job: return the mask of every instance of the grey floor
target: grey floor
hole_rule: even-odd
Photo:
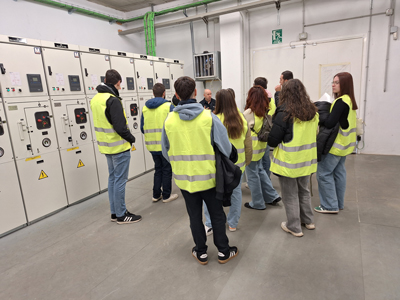
[[[110,222],[107,192],[0,239],[0,299],[175,299],[272,299],[276,300],[283,299],[400,299],[400,156],[352,155],[347,158],[347,186],[345,210],[336,215],[315,215],[316,231],[305,231],[303,238],[296,238],[282,231],[279,224],[286,219],[282,203],[279,207],[270,207],[264,211],[256,211],[243,208],[237,232],[227,232],[231,245],[237,245],[240,253],[236,258],[224,265],[217,263],[217,250],[210,239],[209,244],[209,264],[204,266],[197,263],[190,253],[193,245],[189,227],[189,222],[182,196],[172,203],[152,203],[152,172],[127,183],[126,197],[129,210],[142,215],[144,220],[136,224],[120,225]],[[313,206],[319,205],[317,182],[313,178]],[[243,203],[250,200],[250,192],[243,187]],[[280,189],[277,178],[272,175],[275,188]],[[174,185],[174,192],[180,191]]]

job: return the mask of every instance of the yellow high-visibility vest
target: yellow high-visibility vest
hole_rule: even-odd
[[[164,128],[169,141],[170,147],[168,153],[176,185],[181,189],[193,193],[210,189],[216,187],[215,172],[216,174],[215,153],[211,141],[212,120],[211,111],[205,109],[194,119],[189,121],[181,120],[178,112],[171,112],[165,121]]]
[[[240,137],[236,139],[233,139],[229,138],[229,140],[235,147],[237,149],[238,157],[236,164],[240,168],[242,172],[245,170],[245,146],[244,142],[246,137],[246,134],[248,129],[247,122],[241,113],[239,113],[242,119],[243,123],[243,130]],[[216,115],[221,121],[224,125],[224,116],[223,114],[220,114]]]
[[[161,138],[163,125],[166,118],[170,110],[171,103],[167,102],[154,109],[149,109],[146,105],[142,110],[144,121],[144,128],[143,126],[144,131],[145,141],[146,148],[150,151],[162,151],[161,142]]]
[[[90,106],[93,113],[93,120],[95,132],[96,137],[98,146],[100,152],[104,154],[117,154],[129,150],[131,147],[130,143],[125,140],[114,130],[113,125],[109,123],[105,114],[106,108],[106,104],[107,100],[111,97],[117,97],[110,93],[98,93],[91,99]],[[125,110],[123,110],[126,122],[128,125],[126,118]]]
[[[330,153],[337,156],[347,156],[353,152],[356,144],[356,112],[352,108],[352,103],[350,97],[347,95],[343,95],[334,101],[331,107],[331,112],[335,104],[338,99],[341,98],[343,102],[349,106],[349,113],[347,119],[349,126],[347,129],[342,129],[339,125],[339,131],[337,136],[332,147],[329,152]]]
[[[315,116],[311,121],[301,121],[297,119],[293,119],[293,137],[291,141],[287,143],[281,142],[274,150],[270,170],[274,173],[285,177],[296,178],[306,176],[316,172],[317,168],[317,145],[316,141],[319,119],[319,115],[317,112]]]

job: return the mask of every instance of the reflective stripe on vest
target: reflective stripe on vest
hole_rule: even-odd
[[[262,126],[264,118],[259,117],[254,114],[255,123],[253,129],[252,131],[251,129],[252,144],[253,150],[252,161],[259,161],[263,156],[265,152],[268,143],[259,141],[256,132],[259,132]]]
[[[151,109],[144,105],[142,112],[144,120],[144,127],[143,125],[145,140],[145,144],[147,149],[152,152],[157,152],[162,151],[161,143],[162,129],[165,120],[170,111],[170,107],[171,103],[166,102],[155,108]]]
[[[346,130],[339,127],[339,131],[334,142],[332,147],[329,152],[330,153],[337,156],[345,156],[351,154],[354,150],[356,143],[356,112],[352,108],[352,103],[350,98],[347,94],[336,99],[331,106],[331,112],[335,104],[338,99],[341,98],[343,102],[349,106],[349,113],[347,119],[349,126]]]
[[[212,117],[210,110],[203,110],[197,117],[189,121],[180,119],[178,112],[172,112],[168,115],[164,125],[165,130],[170,146],[168,153],[169,158],[174,176],[175,183],[181,189],[193,193],[210,189],[216,187],[215,178],[216,167],[215,164],[215,153],[211,141]]]
[[[317,145],[316,141],[319,118],[318,112],[313,119],[314,120],[302,122],[297,119],[294,120],[293,127],[293,137],[291,141],[287,143],[281,143],[273,150],[273,157],[270,170],[274,173],[285,177],[296,178],[310,175],[317,171]]]
[[[112,124],[110,124],[105,114],[106,108],[106,104],[107,100],[111,97],[117,97],[110,93],[98,93],[91,99],[90,106],[93,113],[93,120],[94,126],[98,147],[100,152],[104,154],[117,154],[129,150],[131,147],[130,143],[125,140],[117,133],[115,131]],[[125,110],[123,109],[122,102],[121,104],[122,108],[124,112],[125,120],[126,120]]]
[[[236,139],[233,139],[229,138],[229,141],[234,145],[237,150],[238,155],[238,159],[236,163],[235,164],[240,167],[242,172],[244,172],[245,168],[245,152],[244,143],[246,136],[246,135],[248,128],[247,122],[243,116],[241,112],[239,112],[239,114],[242,120],[243,124],[243,129],[240,137]],[[223,114],[220,114],[216,115],[221,121],[224,125],[224,116]]]

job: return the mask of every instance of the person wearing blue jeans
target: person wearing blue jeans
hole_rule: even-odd
[[[106,155],[109,173],[108,189],[111,215],[111,221],[123,224],[134,223],[140,221],[143,217],[131,213],[126,209],[125,200],[125,188],[128,177],[130,157],[130,152],[132,145],[135,141],[135,137],[131,133],[127,125],[127,121],[121,99],[118,90],[121,89],[121,75],[115,70],[111,69],[106,72],[105,81],[96,88],[98,92],[91,100],[90,105],[93,115],[93,121],[99,152]]]
[[[235,231],[237,227],[239,220],[241,212],[242,198],[242,194],[241,187],[243,176],[243,172],[241,178],[239,185],[233,190],[231,198],[231,205],[229,209],[229,212],[227,216],[227,221],[230,231]],[[207,206],[204,201],[204,203],[203,207],[206,220],[205,224],[208,228],[212,228],[212,225],[209,213],[207,207]]]
[[[125,188],[128,178],[130,158],[131,159],[130,151],[126,151],[121,153],[115,154],[106,154],[107,161],[109,174],[108,183],[108,190],[110,206],[111,214],[118,216],[123,216],[126,210],[125,199]]]
[[[270,152],[270,147],[271,146],[267,145],[265,153],[263,157],[262,158],[262,163],[263,167],[266,172],[268,176],[269,178],[271,174],[270,168],[271,162],[269,154]]]
[[[266,204],[274,205],[281,200],[279,195],[273,187],[272,183],[265,170],[262,164],[262,160],[261,159],[257,161],[252,161],[246,168],[246,173],[248,181],[249,188],[251,192],[252,200],[249,204],[250,208],[262,210],[266,208]]]
[[[325,210],[333,212],[344,209],[344,201],[346,186],[346,173],[345,164],[346,156],[337,156],[329,153],[326,155],[322,155],[322,160],[318,164],[317,173],[317,177],[319,189],[320,203],[321,207]]]

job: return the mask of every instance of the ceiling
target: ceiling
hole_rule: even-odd
[[[90,2],[105,6],[122,12],[128,12],[144,8],[150,8],[152,4],[153,5],[157,5],[175,1],[176,0],[153,0],[149,1],[137,0],[87,0]]]

